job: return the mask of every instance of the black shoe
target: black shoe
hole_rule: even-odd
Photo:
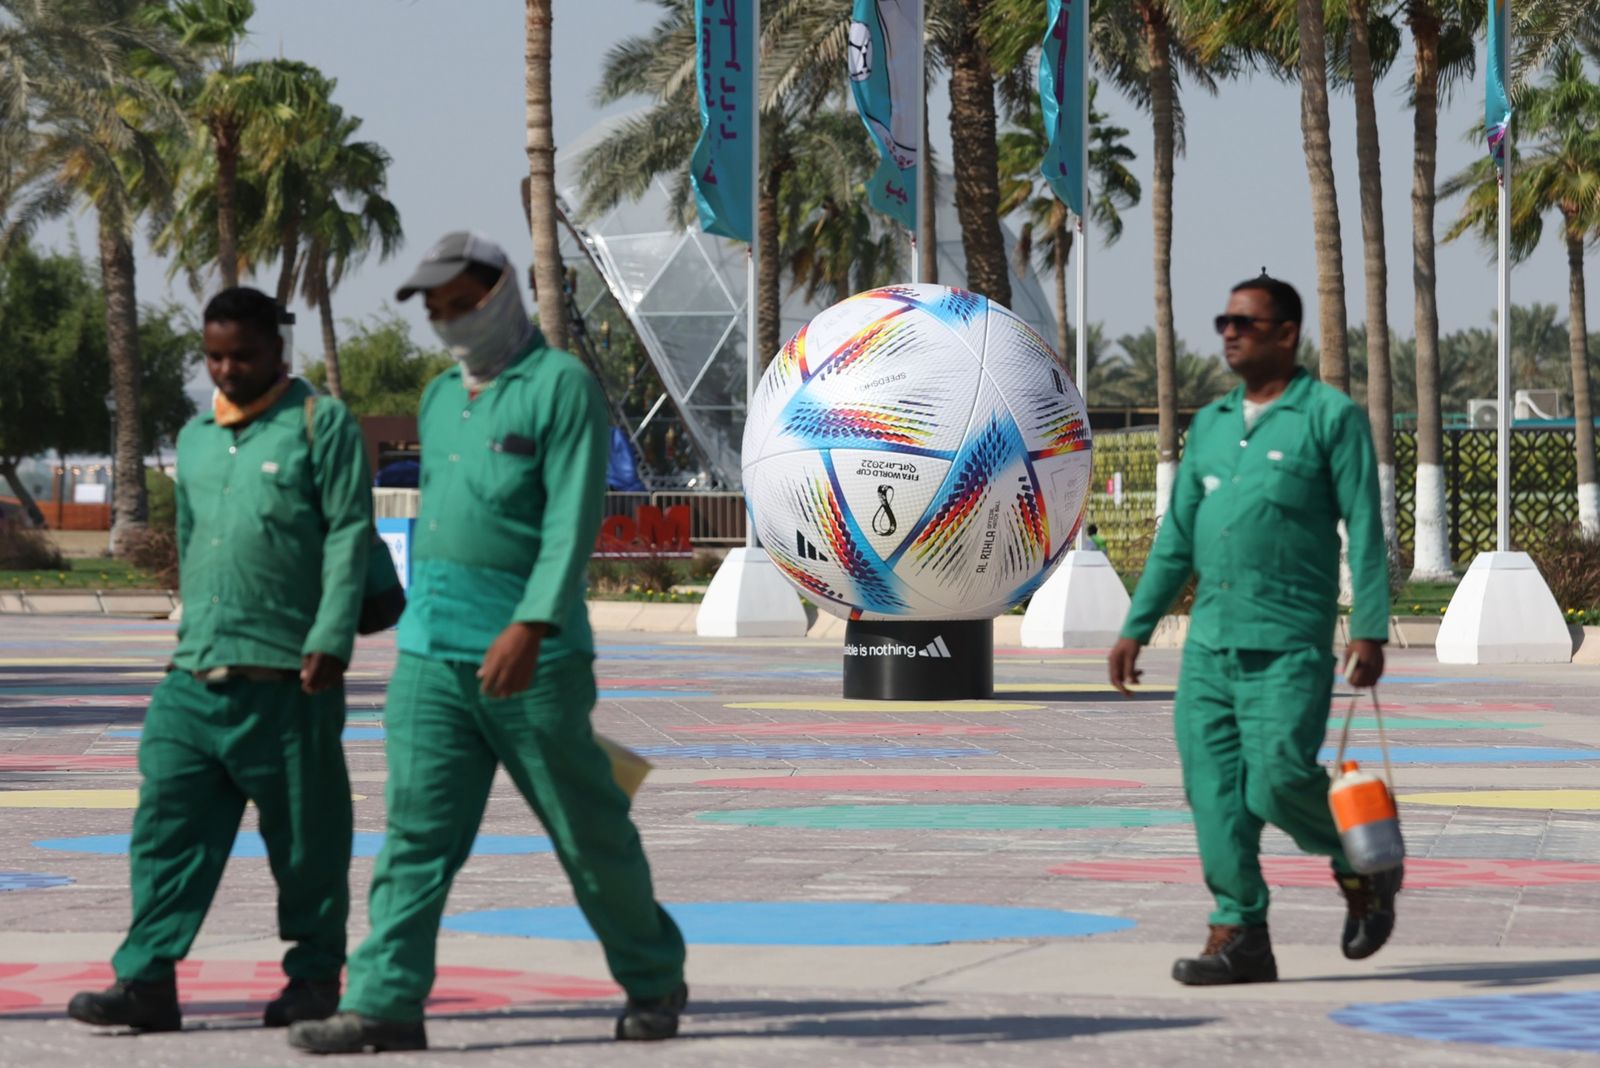
[[[1341,939],[1341,949],[1346,958],[1354,960],[1371,956],[1384,946],[1392,933],[1395,922],[1395,899],[1403,884],[1404,867],[1400,865],[1390,870],[1372,875],[1338,874],[1334,876],[1347,901],[1347,916]]]
[[[1219,985],[1277,981],[1278,974],[1266,924],[1247,926],[1211,924],[1209,939],[1199,957],[1176,960],[1172,970],[1172,978],[1185,985]]]
[[[263,1025],[268,1028],[282,1028],[296,1022],[322,1020],[337,1013],[341,990],[339,980],[315,981],[292,977],[285,988],[266,1007],[263,1018]]]
[[[178,1002],[175,977],[157,981],[119,980],[106,990],[99,992],[80,992],[73,997],[66,1011],[70,1017],[90,1025],[107,1027],[120,1026],[143,1032],[169,1032],[182,1030],[182,1018]]]
[[[294,1048],[317,1054],[325,1054],[424,1050],[429,1048],[423,1021],[407,1022],[378,1019],[342,1011],[323,1020],[309,1020],[292,1023],[287,1041]]]
[[[678,1035],[680,1016],[687,1002],[688,986],[681,983],[678,988],[664,997],[653,999],[628,998],[624,1012],[617,1020],[615,1036],[618,1041],[658,1041],[672,1038]]]

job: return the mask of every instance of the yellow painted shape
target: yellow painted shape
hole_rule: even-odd
[[[0,792],[0,808],[51,809],[136,809],[138,800],[138,790],[37,790]],[[352,800],[366,800],[366,795],[352,794]]]
[[[1044,707],[1037,704],[988,701],[955,701],[951,702],[842,700],[810,700],[760,701],[726,704],[724,708],[750,710],[840,712],[858,713],[935,712],[982,713],[1035,711]]]
[[[1404,803],[1439,806],[1536,810],[1600,811],[1600,790],[1563,789],[1559,790],[1497,790],[1423,793],[1401,795],[1400,800]]]

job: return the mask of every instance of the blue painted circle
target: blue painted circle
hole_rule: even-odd
[[[1006,939],[1080,937],[1131,928],[1134,922],[1120,917],[1042,909],[950,904],[857,902],[693,902],[666,906],[690,944],[846,946],[926,945]],[[576,906],[480,910],[445,918],[445,928],[470,933],[564,940],[593,940],[593,932]]]
[[[38,889],[69,885],[75,881],[70,877],[50,874],[14,871],[0,871],[0,892]]]
[[[124,834],[109,834],[67,837],[41,840],[32,843],[35,847],[61,852],[112,855],[127,855],[131,836]],[[479,835],[474,843],[473,856],[527,855],[552,852],[552,846],[548,838],[542,836],[502,835]],[[267,856],[265,844],[257,831],[240,830],[229,856],[236,858],[263,858]],[[353,857],[375,857],[381,848],[385,835],[369,832],[357,832],[354,837]]]
[[[1600,991],[1561,993],[1477,996],[1352,1005],[1330,1014],[1335,1022],[1366,1031],[1428,1040],[1479,1043],[1500,1046],[1600,1053]]]
[[[678,746],[644,746],[635,750],[642,756],[654,758],[805,760],[867,760],[890,759],[953,759],[994,756],[993,750],[974,748],[905,747],[897,746],[801,744],[691,744]]]
[[[1600,761],[1600,750],[1573,748],[1519,746],[1460,746],[1414,747],[1400,746],[1390,748],[1390,757],[1393,763],[1420,764],[1502,764]],[[1346,758],[1377,766],[1384,757],[1379,747],[1351,747],[1346,752]],[[1318,760],[1332,761],[1338,753],[1335,747],[1324,747],[1319,753]]]

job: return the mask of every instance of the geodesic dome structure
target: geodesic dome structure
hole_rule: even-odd
[[[586,150],[609,133],[620,120],[612,118],[559,152],[556,163],[557,189],[572,228],[562,233],[564,261],[582,270],[592,263],[606,292],[592,286],[579,291],[579,312],[586,315],[604,299],[614,299],[640,340],[714,483],[731,489],[740,487],[740,453],[746,410],[746,300],[747,254],[745,244],[689,228],[680,230],[670,216],[670,192],[667,180],[658,177],[643,198],[619,205],[599,217],[579,223],[575,213],[582,200],[579,162]],[[937,213],[939,283],[959,287],[966,284],[965,261],[953,198],[954,181],[942,175]],[[1012,269],[1012,310],[1046,339],[1055,337],[1055,317],[1048,298],[1034,275],[1020,276]],[[785,341],[833,301],[823,294],[807,302],[802,290],[792,288],[785,274],[779,335]],[[1016,235],[1003,224],[1009,263]],[[634,436],[642,427],[628,426],[622,429]],[[762,365],[775,354],[763,354]]]

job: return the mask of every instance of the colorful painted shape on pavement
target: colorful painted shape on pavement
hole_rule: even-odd
[[[712,697],[712,692],[701,690],[655,689],[599,689],[598,700],[647,700],[670,699],[694,699]]]
[[[385,739],[387,733],[383,727],[345,726],[341,737],[346,741],[376,741]],[[118,729],[106,731],[103,736],[107,738],[128,739],[138,739],[142,737],[142,729]]]
[[[1507,764],[1575,762],[1600,762],[1600,750],[1573,748],[1517,746],[1457,746],[1415,747],[1397,746],[1390,749],[1390,759],[1397,764]],[[1380,748],[1364,747],[1349,747],[1345,758],[1376,765],[1384,759]],[[1335,747],[1325,747],[1319,752],[1318,759],[1325,762],[1333,760],[1337,752]]]
[[[785,761],[828,760],[939,759],[957,759],[995,756],[994,751],[977,748],[898,747],[894,746],[780,744],[767,745],[707,744],[672,746],[641,746],[634,750],[641,756],[658,759],[684,758],[717,760],[750,759]]]
[[[1434,719],[1410,717],[1391,717],[1386,715],[1381,722],[1385,730],[1527,730],[1539,728],[1543,724],[1530,722],[1507,722],[1449,719]],[[1351,726],[1355,730],[1376,730],[1379,722],[1375,716],[1358,716],[1353,718]],[[1336,712],[1329,720],[1330,729],[1342,729],[1344,718],[1343,712]]]
[[[95,754],[0,754],[0,772],[11,771],[108,771],[137,771],[137,757],[130,755]]]
[[[1384,712],[1397,712],[1414,713],[1433,712],[1455,714],[1478,712],[1503,713],[1522,713],[1551,711],[1553,706],[1546,703],[1514,702],[1476,702],[1394,703],[1384,702]]]
[[[1513,809],[1544,811],[1600,811],[1600,790],[1568,789],[1551,790],[1496,790],[1418,793],[1400,795],[1401,803],[1455,807]]]
[[[1017,732],[1017,727],[955,724],[931,724],[885,721],[881,722],[850,722],[708,724],[668,727],[671,732],[698,734],[726,734],[750,737],[861,737],[934,736],[966,736]]]
[[[822,792],[952,793],[971,792],[993,793],[1041,790],[1093,790],[1143,787],[1144,783],[1128,780],[1052,776],[940,775],[869,775],[782,775],[701,780],[695,786],[732,789]]]
[[[59,852],[104,855],[127,855],[131,837],[125,834],[75,836],[40,840],[31,843],[37,848]],[[504,856],[549,853],[553,848],[548,838],[534,835],[480,835],[474,841],[472,856]],[[267,856],[264,842],[256,831],[240,830],[229,857],[236,858],[263,858]],[[360,858],[374,857],[380,852],[384,837],[381,833],[357,832],[354,837],[353,856]]]
[[[1600,1053],[1600,991],[1475,996],[1350,1005],[1329,1015],[1335,1022],[1364,1031],[1427,1040],[1483,1044],[1504,1047]]]
[[[1090,806],[1011,805],[993,804],[954,805],[888,804],[721,810],[698,813],[696,818],[705,822],[750,826],[840,830],[951,829],[1018,830],[1031,829],[1077,829],[1141,827],[1190,823],[1189,813],[1180,810]]]
[[[507,1007],[548,1001],[613,999],[618,988],[610,982],[570,976],[476,967],[441,966],[426,1007],[430,1014],[489,1012]],[[188,960],[177,963],[179,999],[189,1015],[259,1015],[263,1005],[281,990],[284,980],[280,962],[199,961]],[[0,963],[0,1014],[47,1011],[60,1014],[77,991],[107,987],[115,978],[107,963]]]
[[[1463,889],[1568,885],[1600,882],[1600,864],[1530,860],[1408,858],[1405,867],[1405,889]],[[1048,869],[1051,874],[1103,882],[1202,884],[1203,879],[1198,856],[1068,862]],[[1263,856],[1261,860],[1263,874],[1269,885],[1285,887],[1321,887],[1331,885],[1330,865],[1325,858],[1306,856]]]
[[[34,790],[0,791],[0,808],[102,810],[130,810],[138,807],[139,790],[133,789],[100,789],[96,790]],[[352,794],[352,801],[367,800],[366,795]]]
[[[49,888],[70,885],[75,881],[71,878],[61,875],[15,871],[0,871],[0,892],[19,891]]]
[[[861,902],[697,902],[666,905],[690,944],[846,946],[929,945],[1013,938],[1080,937],[1128,929],[1134,922],[1120,917],[1034,908],[1013,908],[979,905]],[[453,931],[547,939],[591,941],[595,938],[586,920],[575,906],[484,910],[446,917],[442,926]]]

